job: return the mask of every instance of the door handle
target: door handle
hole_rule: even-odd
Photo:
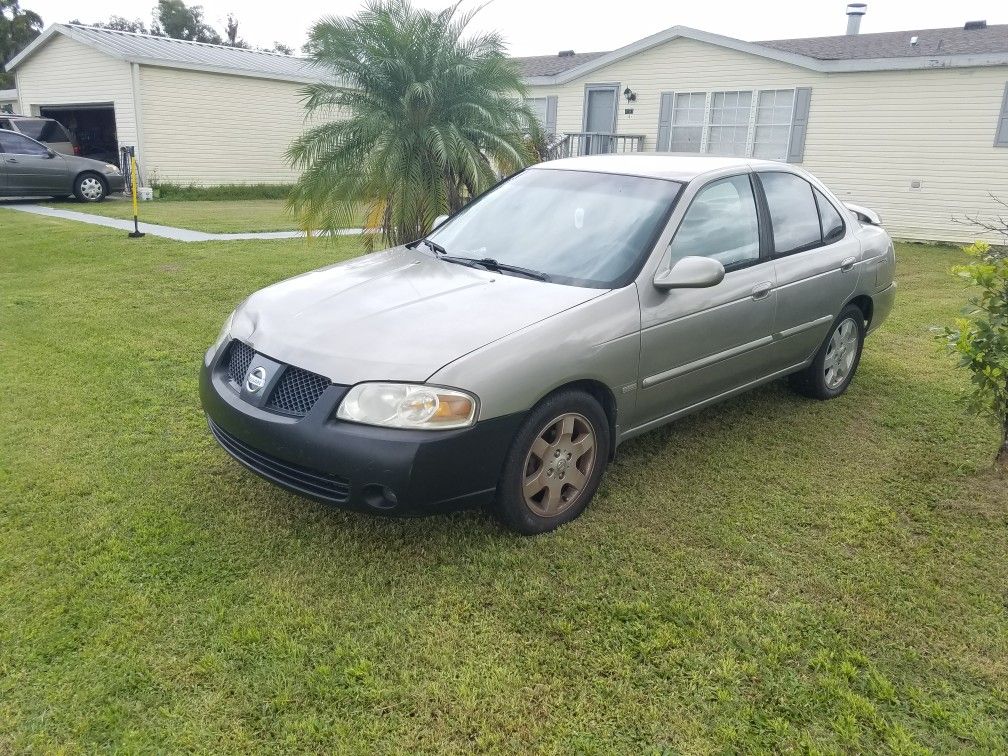
[[[769,282],[762,282],[753,287],[752,294],[752,298],[755,300],[766,298],[772,290],[772,284]]]
[[[18,162],[17,159],[12,157],[8,157],[7,159],[6,157],[6,162],[11,163],[16,163]]]
[[[852,270],[856,262],[856,257],[848,257],[841,262],[840,270],[846,272]]]

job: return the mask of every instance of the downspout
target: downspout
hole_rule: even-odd
[[[143,139],[142,134],[143,132],[141,115],[142,111],[140,89],[140,65],[134,61],[131,65],[131,73],[132,93],[134,116],[136,135],[136,156],[138,164],[138,181],[140,186],[144,185],[144,177],[141,171],[145,168],[145,163],[142,159],[143,151],[142,147]]]

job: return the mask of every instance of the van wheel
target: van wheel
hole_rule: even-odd
[[[835,398],[845,392],[853,379],[859,365],[863,347],[865,332],[864,313],[856,305],[848,305],[838,316],[811,364],[803,370],[790,376],[791,386],[798,392],[809,397],[824,400]]]
[[[77,177],[74,184],[74,194],[79,201],[84,202],[99,202],[104,200],[107,194],[107,188],[103,179],[95,173],[84,173]]]
[[[590,395],[577,391],[563,391],[545,399],[534,408],[518,432],[506,459],[502,477],[498,485],[495,508],[498,518],[511,529],[526,535],[548,532],[578,517],[596,493],[608,462],[611,441],[607,416],[598,402]]]

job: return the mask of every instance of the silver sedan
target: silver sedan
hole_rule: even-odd
[[[787,376],[797,391],[820,400],[842,395],[856,373],[865,336],[882,324],[894,304],[894,247],[872,210],[844,204],[814,176],[792,165],[752,160],[664,155],[620,155],[555,160],[523,171],[479,198],[419,241],[285,280],[253,294],[235,310],[204,357],[200,393],[213,435],[243,465],[289,490],[342,506],[389,514],[414,514],[488,505],[507,526],[526,534],[546,532],[577,517],[586,508],[621,442],[763,383]]]

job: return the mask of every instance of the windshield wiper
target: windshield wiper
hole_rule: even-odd
[[[414,243],[413,247],[420,244],[424,244],[437,254],[444,256],[448,254],[445,248],[439,244],[426,237]]]
[[[514,273],[538,280],[543,281],[551,280],[547,274],[531,269],[499,262],[492,258],[479,258],[459,257],[443,254],[440,259],[473,267],[478,267],[496,272],[501,272]]]

